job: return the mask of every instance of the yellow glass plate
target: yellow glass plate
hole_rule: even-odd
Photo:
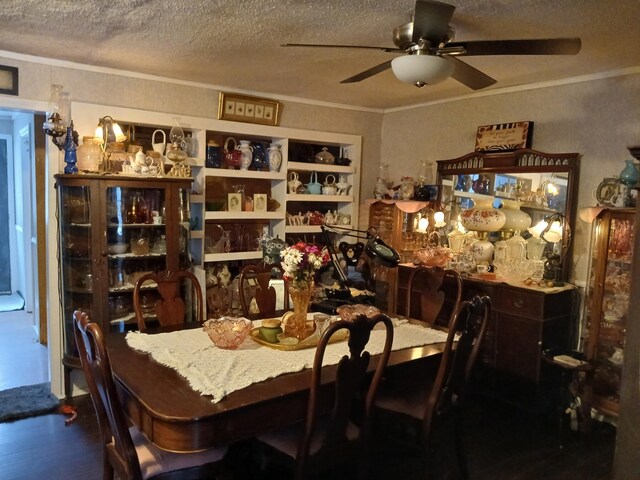
[[[313,335],[302,341],[297,343],[272,343],[267,341],[260,337],[259,332],[259,327],[251,329],[250,336],[256,343],[278,350],[291,351],[300,350],[310,348],[316,348],[318,338]],[[348,338],[348,331],[344,329],[334,333],[329,342],[330,343],[335,343],[343,341]]]

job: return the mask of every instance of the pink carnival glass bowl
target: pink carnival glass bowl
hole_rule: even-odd
[[[244,317],[236,317],[224,316],[217,319],[210,319],[203,323],[203,329],[209,336],[212,341],[218,348],[225,349],[235,349],[239,347],[250,333],[252,326],[252,322]]]

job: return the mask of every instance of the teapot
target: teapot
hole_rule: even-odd
[[[324,221],[324,217],[322,213],[318,211],[308,212],[309,225],[322,225]]]
[[[293,171],[289,173],[289,179],[288,183],[289,193],[292,194],[296,194],[298,189],[302,184],[297,173]]]
[[[323,186],[317,180],[317,171],[316,173],[315,171],[311,173],[310,178],[310,182],[306,184],[306,188],[307,188],[309,194],[313,194],[317,195],[322,193]]]
[[[235,169],[241,166],[241,158],[242,154],[238,148],[236,139],[232,137],[228,137],[225,142],[223,154],[224,158],[226,164],[229,169]],[[230,147],[229,142],[233,140],[233,147]]]
[[[144,166],[148,166],[149,163],[148,158],[142,151],[138,151],[135,155],[133,165],[136,165],[140,168]]]
[[[331,174],[330,174],[326,176],[324,184],[322,187],[322,194],[327,195],[336,195],[337,191],[335,183],[335,176]]]
[[[336,222],[336,220],[334,215],[329,209],[326,214],[324,216],[324,223],[327,225],[334,225]]]

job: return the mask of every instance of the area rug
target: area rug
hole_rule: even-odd
[[[19,419],[43,414],[56,409],[59,405],[59,400],[50,392],[50,383],[43,383],[34,385],[12,388],[0,392],[0,422],[12,421]]]

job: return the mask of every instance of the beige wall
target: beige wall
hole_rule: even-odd
[[[640,144],[640,74],[618,77],[442,103],[410,110],[385,113],[382,132],[381,162],[389,163],[392,179],[397,182],[402,175],[415,175],[422,160],[432,161],[451,158],[473,151],[477,126],[482,125],[527,120],[534,121],[532,148],[548,152],[577,152],[581,154],[581,161],[578,206],[595,205],[592,192],[604,177],[616,175],[624,168],[624,160],[631,157],[626,147]],[[586,279],[588,240],[591,226],[577,219],[574,235],[574,279],[581,283]],[[372,189],[372,184],[363,183],[363,192]]]
[[[19,67],[20,73],[20,97],[36,100],[48,101],[52,84],[64,85],[64,90],[69,92],[72,101],[109,105],[145,110],[164,112],[180,115],[209,118],[217,118],[218,90],[194,86],[174,84],[162,81],[66,68],[10,59],[0,58],[0,63]],[[380,136],[382,121],[382,112],[365,112],[348,109],[311,105],[284,100],[280,125],[284,127],[359,135],[363,137],[362,162],[365,179],[369,170],[376,170],[379,164]]]
[[[396,182],[404,175],[417,175],[421,162],[455,157],[473,151],[477,125],[527,120],[534,121],[533,148],[549,152],[577,152],[582,155],[578,206],[594,205],[592,193],[603,177],[618,174],[624,165],[624,159],[630,158],[627,146],[640,143],[640,126],[637,113],[640,109],[640,74],[623,76],[458,100],[411,109],[381,113],[312,105],[285,100],[280,124],[286,127],[362,135],[363,141],[361,199],[371,197],[381,161],[389,164],[391,178]],[[0,58],[1,63],[20,67],[20,97],[33,100],[48,101],[51,83],[62,84],[74,101],[110,105],[200,117],[216,118],[218,91],[204,87],[174,84],[163,81],[67,68],[11,59]],[[574,280],[583,282],[586,274],[589,226],[578,220],[574,234]]]

